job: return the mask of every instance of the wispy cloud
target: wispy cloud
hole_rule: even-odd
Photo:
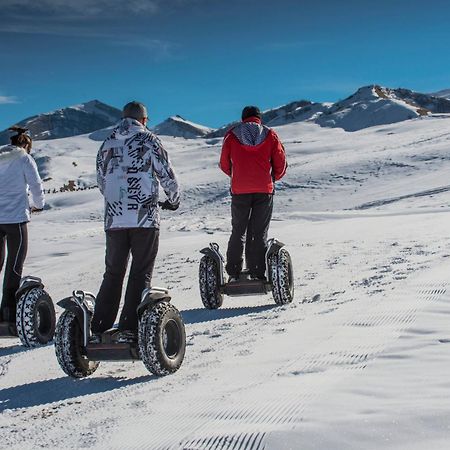
[[[178,59],[175,53],[176,49],[179,48],[179,44],[162,40],[143,37],[129,36],[121,36],[123,37],[115,38],[111,37],[110,44],[120,46],[128,46],[144,50],[153,56],[157,61],[166,60]]]
[[[2,21],[6,23],[8,18],[18,18],[18,24],[24,19],[30,18],[35,19],[38,17],[47,21],[56,20],[72,20],[82,18],[110,18],[117,17],[122,19],[130,16],[151,16],[163,12],[170,12],[179,10],[181,8],[191,8],[195,5],[199,5],[203,3],[210,4],[213,2],[219,3],[219,0],[1,0],[1,7]]]
[[[101,41],[108,46],[127,46],[142,49],[158,61],[176,58],[175,50],[180,46],[173,42],[157,39],[153,39],[137,34],[130,34],[129,32],[113,33],[108,31],[96,30],[82,24],[68,24],[56,23],[51,26],[42,27],[41,23],[26,23],[24,22],[17,25],[5,23],[0,24],[0,32],[8,33],[35,34],[73,38],[90,39],[95,39]]]
[[[111,0],[41,0],[37,1],[33,0],[2,0],[2,16],[26,18],[42,14],[49,19],[70,19],[96,17],[105,17],[118,16],[122,14],[133,14],[137,15],[148,14],[155,14],[159,9],[160,5],[164,3],[162,0],[129,0],[125,1]]]
[[[3,104],[14,104],[19,103],[17,97],[13,96],[6,96],[0,95],[0,105]]]
[[[142,49],[151,57],[158,61],[175,58],[175,49],[179,46],[173,42],[145,36],[148,29],[142,30],[142,23],[137,27],[138,22],[145,18],[186,6],[186,0],[87,0],[1,0],[1,12],[0,33],[56,36],[98,40],[109,46],[130,46]],[[136,21],[136,26],[129,26]],[[197,2],[201,0],[191,0]]]

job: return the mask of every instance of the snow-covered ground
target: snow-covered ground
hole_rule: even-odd
[[[291,305],[277,307],[270,296],[227,298],[217,312],[204,310],[199,297],[197,275],[200,249],[212,240],[225,249],[230,230],[228,181],[217,167],[221,139],[163,138],[183,186],[183,204],[177,212],[163,212],[163,229],[153,283],[171,288],[174,304],[181,310],[186,326],[188,345],[184,363],[176,374],[160,379],[149,374],[141,363],[103,363],[91,378],[72,381],[59,369],[52,346],[25,351],[14,338],[0,341],[0,411],[1,447],[21,448],[264,449],[443,449],[448,447],[450,410],[447,394],[450,363],[450,298],[448,284],[450,277],[450,118],[424,117],[396,124],[370,128],[352,133],[308,123],[296,123],[276,128],[286,145],[290,165],[286,177],[278,185],[270,234],[285,242],[294,262],[296,297]],[[103,274],[104,242],[101,195],[95,189],[47,195],[48,209],[32,218],[26,273],[41,276],[55,301],[79,287],[96,292]],[[36,152],[51,179],[45,183],[48,189],[58,188],[73,179],[87,186],[95,183],[94,162],[99,143],[86,136],[37,143]]]

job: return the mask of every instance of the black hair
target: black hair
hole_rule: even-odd
[[[242,111],[242,117],[241,115],[242,120],[244,120],[250,117],[259,117],[257,118],[261,119],[261,113],[260,109],[256,106],[246,106]]]

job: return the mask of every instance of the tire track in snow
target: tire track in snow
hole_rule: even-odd
[[[321,317],[317,316],[327,305],[313,306],[306,318],[304,309],[295,305],[254,312],[245,317],[205,320],[194,326],[191,336],[209,337],[196,344],[195,352],[191,352],[180,372],[174,377],[140,385],[126,386],[122,389],[90,396],[82,405],[73,407],[74,414],[83,412],[86,416],[81,424],[65,426],[67,435],[79,432],[78,427],[86,428],[91,423],[97,423],[99,435],[105,437],[114,432],[114,427],[123,425],[93,420],[94,412],[85,410],[95,405],[95,409],[112,407],[119,398],[130,397],[150,398],[155,404],[151,408],[144,406],[139,410],[140,414],[148,416],[145,427],[139,428],[144,440],[140,448],[149,448],[149,442],[146,438],[151,440],[151,448],[235,448],[264,448],[265,435],[273,430],[296,426],[307,409],[308,403],[314,401],[321,391],[321,383],[328,387],[330,372],[340,374],[344,371],[361,370],[383,348],[381,344],[368,348],[367,344],[350,348],[346,345],[329,346],[340,331],[346,338],[347,328],[358,334],[363,329],[365,337],[373,329],[372,339],[380,334],[380,328],[389,330],[400,321],[407,325],[414,320],[413,312],[407,314],[401,309],[391,309],[389,313],[370,309],[360,300],[344,303],[330,314]],[[236,352],[250,336],[251,342],[270,340],[279,326],[294,327],[306,321],[329,326],[330,330],[312,340],[306,336],[306,344],[314,342],[314,352],[294,344],[298,359],[287,364],[279,364],[276,370],[249,375],[238,387],[229,388],[222,386],[213,395],[189,397],[178,403],[183,414],[174,414],[173,405],[166,410],[158,405],[158,400],[169,390],[173,390],[173,395],[165,396],[164,402],[177,401],[177,397],[196,380],[192,369],[212,377],[222,367],[220,355],[214,351],[203,353],[213,341],[213,349],[231,349]],[[271,397],[269,384],[278,382],[280,376],[288,380],[292,388],[280,396]],[[61,441],[59,422],[44,440],[53,444]],[[122,416],[125,422],[135,422],[136,409],[131,409]],[[358,325],[358,320],[348,321],[348,311],[354,312],[360,323],[370,323],[371,327]],[[380,295],[370,297],[370,306],[387,301]],[[208,334],[194,335],[196,326],[204,329],[205,325],[211,327]],[[324,379],[301,387],[303,380],[314,377]],[[101,440],[90,444],[102,449]],[[118,369],[113,369],[110,373],[124,371],[124,364]],[[253,401],[258,395],[264,399],[258,402]],[[242,364],[242,360],[236,360],[235,365]],[[440,291],[433,290],[431,297]],[[227,375],[225,371],[218,380]],[[232,323],[229,327],[224,326],[228,322]],[[284,337],[280,345],[286,343]],[[174,423],[177,427],[174,433]]]
[[[291,427],[299,422],[299,416],[304,409],[306,395],[293,395],[290,391],[285,398],[279,398],[271,402],[262,402],[259,407],[242,408],[242,401],[233,411],[221,412],[214,419],[208,418],[207,427],[200,427],[195,433],[205,433],[209,435],[209,439],[204,437],[182,441],[176,445],[159,448],[208,449],[222,448],[230,449],[253,448],[264,449],[264,437],[267,432],[286,427]],[[381,336],[385,336],[386,331],[390,331],[390,336],[370,345],[365,344],[356,345],[352,351],[329,351],[305,361],[303,373],[324,373],[331,368],[332,372],[343,370],[361,371],[369,361],[381,353],[384,348],[414,321],[415,312],[423,301],[431,301],[436,299],[445,292],[445,288],[431,289],[425,287],[413,302],[408,301],[411,296],[408,291],[396,296],[396,300],[403,296],[403,311],[399,307],[399,303],[395,303],[399,309],[395,309],[391,314],[379,314],[375,311],[368,315],[365,321],[371,324],[371,337],[369,341],[380,335],[379,327],[383,328],[384,332]],[[250,447],[246,447],[246,437],[256,435],[261,438]],[[247,428],[239,433],[226,433],[227,429],[235,431],[236,427]],[[343,325],[344,332],[347,326],[352,326],[357,329],[361,328],[349,322]],[[313,399],[319,392],[309,394],[309,400]],[[205,428],[215,429],[215,433],[209,433]],[[382,305],[378,304],[375,309],[382,309]]]
[[[281,405],[278,399],[262,402],[258,408],[253,406],[246,408],[236,406],[231,413],[226,414],[220,413],[215,418],[214,413],[217,409],[218,398],[214,397],[208,401],[201,401],[193,408],[191,404],[183,405],[182,410],[189,411],[189,416],[184,419],[179,417],[175,421],[180,428],[188,430],[188,434],[201,435],[201,438],[189,439],[173,446],[164,438],[173,432],[172,420],[167,427],[160,423],[155,428],[156,433],[160,435],[162,439],[154,439],[153,444],[159,443],[158,448],[239,448],[238,443],[242,442],[246,443],[250,439],[255,439],[255,426],[260,429],[262,424],[268,425],[275,424],[279,425],[296,424],[295,416],[303,410],[302,404],[310,395],[302,395]],[[338,366],[342,369],[363,369],[372,355],[381,352],[380,346],[376,346],[372,351],[360,352],[346,352],[324,353],[308,358],[304,358],[304,366],[302,370],[292,371],[297,375],[325,372],[328,367]],[[277,320],[280,315],[277,311],[278,307],[273,310],[265,311],[262,318],[260,313],[241,324],[241,329],[236,333],[236,326],[230,334],[224,333],[220,336],[214,338],[215,346],[220,348],[225,345],[229,347],[251,331],[260,328],[260,318],[265,322]],[[405,314],[401,311],[396,314],[394,310],[391,314],[369,316],[369,322],[373,322],[373,328],[382,325],[395,324],[402,320],[407,324],[413,320],[409,314],[409,319],[404,319]],[[230,432],[212,433],[205,429],[205,411],[208,411],[206,422],[211,429],[217,429],[215,421],[219,422],[219,429],[230,428]],[[197,351],[191,362],[201,359],[201,367],[211,365],[211,360],[205,363],[205,355],[211,356]],[[248,424],[246,431],[236,434],[234,429],[243,421]],[[220,324],[221,320],[203,321],[202,324],[214,324],[209,334],[214,336],[214,331],[219,326],[214,326],[216,322]],[[192,429],[192,416],[198,417],[200,422],[195,433]],[[246,388],[257,387],[261,382],[252,381]],[[362,304],[363,317],[366,317],[367,309]],[[326,343],[330,339],[322,337]],[[167,417],[163,413],[157,417]],[[366,345],[362,350],[368,350]],[[226,427],[221,422],[228,423]],[[228,393],[229,397],[235,393]],[[233,426],[229,427],[230,422]],[[273,327],[277,326],[276,322]]]

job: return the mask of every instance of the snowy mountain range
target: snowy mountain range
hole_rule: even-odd
[[[294,101],[262,112],[262,123],[272,127],[298,122],[315,123],[323,127],[341,128],[347,131],[356,131],[374,126],[395,123],[434,114],[450,114],[450,90],[444,90],[431,94],[424,94],[401,88],[393,89],[376,85],[370,85],[358,89],[355,93],[344,99],[333,103],[317,103],[307,100]],[[27,118],[16,124],[29,129],[34,140],[45,140],[62,138],[95,132],[96,140],[103,140],[109,132],[106,128],[113,126],[121,117],[121,110],[96,100]],[[228,129],[237,122],[229,123],[217,129],[198,124],[176,115],[171,117],[152,128],[158,135],[178,137],[189,139],[202,137],[207,138],[216,138],[223,137]],[[0,145],[8,143],[10,133],[6,130],[0,133]]]
[[[120,110],[97,100],[93,100],[88,102],[29,117],[19,122],[15,125],[29,129],[33,140],[43,140],[56,139],[89,133],[109,126],[114,124],[121,118],[122,114]],[[11,134],[8,130],[4,130],[0,135],[0,145],[9,143],[9,137]]]
[[[450,89],[436,94],[422,94],[406,89],[392,89],[376,85],[371,85],[360,88],[346,99],[333,103],[315,103],[304,100],[290,103],[280,107],[264,111],[262,115],[262,122],[269,126],[280,126],[295,122],[309,122],[316,123],[323,127],[342,128],[347,131],[355,131],[374,126],[395,123],[431,114],[450,113]],[[236,121],[218,129],[207,135],[208,138],[224,136],[226,132]]]

